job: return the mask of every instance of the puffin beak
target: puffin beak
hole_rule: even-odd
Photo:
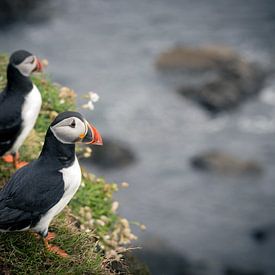
[[[35,71],[40,72],[43,70],[43,65],[41,61],[41,60],[36,57],[36,66]]]
[[[98,130],[93,126],[87,122],[86,121],[87,131],[86,136],[82,135],[80,137],[84,143],[88,144],[99,145],[103,145],[103,141],[101,136]]]

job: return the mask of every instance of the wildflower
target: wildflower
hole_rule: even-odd
[[[92,213],[90,212],[86,212],[85,218],[88,220],[91,220],[92,218]]]
[[[99,95],[98,94],[93,92],[89,92],[90,100],[94,102],[97,102],[99,99]]]
[[[100,221],[101,220],[107,223],[109,220],[107,216],[103,215],[100,217]]]
[[[140,224],[140,229],[142,230],[146,230],[146,226],[144,224]]]
[[[92,110],[94,110],[94,105],[92,101],[88,101],[88,103],[82,105],[82,108]]]
[[[138,239],[136,235],[132,234],[130,234],[129,239],[132,240],[137,240]]]
[[[50,64],[49,63],[47,59],[43,59],[42,61],[42,65],[45,67],[46,67]]]
[[[126,182],[122,182],[121,185],[122,188],[128,188],[129,186],[130,185]]]
[[[50,111],[49,114],[50,119],[53,120],[57,117],[58,113],[55,111]]]
[[[100,226],[105,226],[105,222],[99,219],[97,221],[96,219],[96,224],[98,224]]]
[[[82,108],[92,110],[94,110],[94,103],[98,101],[99,99],[99,98],[98,94],[93,92],[89,92],[85,97],[86,98],[88,98],[88,102],[87,103],[82,105]]]
[[[111,210],[114,214],[115,213],[119,206],[119,202],[118,201],[114,201],[112,204]]]
[[[62,87],[60,88],[59,97],[60,98],[64,100],[64,98],[69,98],[74,99],[76,97],[76,93],[74,92],[75,91],[69,88],[64,86],[65,87]]]
[[[127,219],[124,218],[123,217],[120,221],[123,227],[128,228],[129,228],[129,223]]]
[[[85,158],[89,158],[91,156],[92,150],[91,148],[86,146],[84,149],[83,156]]]

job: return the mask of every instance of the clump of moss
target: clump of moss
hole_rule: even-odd
[[[83,181],[80,189],[65,211],[54,220],[51,228],[58,236],[53,242],[66,251],[71,257],[64,259],[46,251],[43,246],[42,241],[38,241],[30,232],[6,233],[0,233],[0,271],[13,274],[105,274],[116,273],[111,269],[109,262],[114,259],[118,260],[121,252],[125,251],[124,245],[136,237],[131,232],[128,221],[117,215],[114,206],[112,195],[117,189],[117,184],[107,184],[104,179],[97,177],[83,170]],[[68,88],[54,84],[44,75],[34,75],[33,80],[42,94],[43,102],[42,109],[35,126],[20,150],[21,159],[30,161],[38,156],[42,148],[46,131],[50,123],[59,112],[75,109],[75,93]],[[14,171],[11,164],[7,164],[0,160],[0,187],[6,182]],[[7,58],[5,55],[0,55],[0,88],[5,87]]]

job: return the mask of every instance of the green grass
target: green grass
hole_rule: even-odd
[[[108,272],[102,265],[102,256],[94,252],[95,248],[94,237],[90,234],[80,232],[70,224],[68,222],[68,212],[65,216],[64,212],[55,221],[52,228],[57,235],[55,243],[67,251],[71,257],[67,258],[61,258],[54,254],[47,252],[44,248],[42,240],[37,240],[35,236],[27,232],[5,233],[1,233],[0,238],[0,266],[12,274],[107,274]]]
[[[110,261],[120,258],[120,252],[124,251],[124,244],[129,243],[135,237],[131,232],[127,220],[120,217],[114,212],[112,195],[117,189],[117,184],[107,184],[104,179],[96,177],[83,170],[83,182],[78,192],[65,211],[56,218],[51,225],[50,229],[58,235],[53,244],[58,245],[69,254],[69,258],[64,259],[46,251],[41,240],[37,240],[30,232],[0,233],[0,273],[7,274],[108,274],[112,273],[108,268]],[[57,113],[69,110],[75,110],[74,93],[68,90],[59,93],[61,87],[51,82],[44,74],[34,76],[33,80],[42,94],[43,102],[42,109],[34,129],[29,136],[20,150],[21,159],[30,161],[38,156],[42,147],[46,130]],[[6,182],[14,171],[11,165],[0,160],[0,187]],[[5,87],[7,57],[0,54],[0,88]]]

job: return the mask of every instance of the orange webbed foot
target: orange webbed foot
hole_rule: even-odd
[[[49,244],[47,238],[44,238],[44,244],[46,248],[49,252],[53,253],[63,258],[66,258],[70,256],[63,250],[57,246]]]
[[[46,238],[44,238],[48,241],[51,241],[55,239],[56,238],[56,234],[53,232],[48,232],[48,234]]]
[[[15,168],[18,169],[23,167],[27,165],[28,163],[29,162],[21,161],[20,162],[16,162],[15,164]]]
[[[51,245],[49,244],[47,248],[47,250],[63,258],[67,258],[69,255],[63,250],[57,246]]]
[[[15,153],[17,154],[13,155],[13,165],[15,169],[18,169],[23,167],[29,163],[24,161],[19,161],[19,153]]]
[[[3,161],[7,163],[13,163],[14,159],[13,155],[12,154],[9,154],[2,156]]]

